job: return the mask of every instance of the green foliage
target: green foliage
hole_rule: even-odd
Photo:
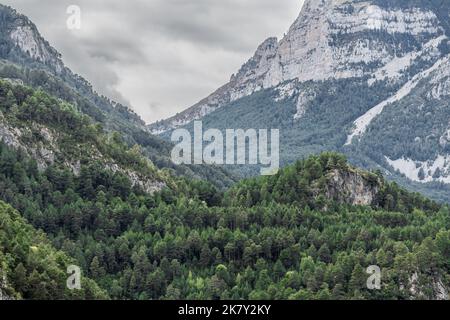
[[[448,284],[450,254],[449,209],[407,193],[396,186],[382,183],[381,200],[372,207],[334,204],[323,210],[297,188],[299,199],[284,197],[283,192],[270,190],[272,186],[282,190],[305,179],[304,186],[313,185],[324,178],[330,170],[353,170],[340,155],[326,154],[303,161],[280,172],[278,176],[244,181],[228,192],[223,198],[211,185],[180,180],[176,189],[166,189],[151,196],[126,187],[126,176],[117,185],[111,173],[95,165],[83,167],[78,177],[67,170],[51,167],[41,174],[33,161],[3,145],[0,149],[0,197],[18,209],[30,223],[46,232],[52,240],[53,246],[71,256],[86,274],[95,281],[115,299],[378,299],[406,299],[411,297],[409,279],[417,273],[423,292],[422,298],[434,298],[433,284],[439,281]],[[383,290],[379,292],[364,288],[365,268],[378,263],[383,269]],[[17,285],[23,283],[23,268],[16,263]],[[375,177],[366,173],[367,182]],[[259,198],[266,191],[268,196]],[[251,201],[245,198],[249,193]]]
[[[206,178],[221,189],[234,181],[223,169],[200,166],[174,166],[168,158],[172,145],[146,133],[143,121],[126,107],[98,95],[87,81],[58,66],[35,61],[12,44],[6,32],[1,32],[0,40],[0,76],[10,80],[0,82],[0,124],[21,131],[19,142],[28,151],[46,147],[55,155],[55,162],[43,166],[22,152],[0,144],[0,198],[16,209],[0,202],[0,273],[6,274],[8,284],[0,283],[10,297],[37,299],[86,299],[106,297],[104,290],[113,299],[384,299],[437,298],[436,286],[449,287],[450,235],[449,209],[385,181],[379,174],[362,172],[349,166],[343,156],[329,153],[306,159],[308,155],[328,150],[341,150],[352,121],[399,89],[379,82],[370,87],[365,79],[300,84],[300,92],[311,92],[312,100],[304,106],[306,112],[301,119],[293,120],[297,111],[296,96],[280,101],[275,90],[264,90],[222,108],[204,119],[204,127],[227,128],[277,128],[281,129],[282,164],[294,163],[298,158],[306,158],[279,172],[276,176],[243,181],[223,194],[210,184],[193,178]],[[376,151],[388,149],[392,157],[403,154],[431,156],[436,152],[427,146],[415,145],[412,150],[396,143],[396,137],[408,142],[412,134],[390,124],[391,131],[380,133],[375,122],[366,148],[344,150],[354,162],[366,167],[385,161]],[[331,193],[328,186],[335,172],[356,175],[369,188],[377,190],[371,205],[353,206],[348,204],[349,195]],[[83,291],[68,292],[65,288],[65,268],[70,262],[79,265],[84,274],[95,280],[83,279]],[[382,267],[382,291],[372,291],[365,289],[366,267],[374,264]],[[163,181],[169,187],[150,195],[130,181],[130,171],[150,181]],[[373,34],[374,40],[400,41],[399,51],[418,47],[417,39],[380,33]],[[0,5],[0,29],[8,31],[19,17],[13,10]],[[397,108],[387,115],[396,121],[412,127],[400,113],[406,109]],[[439,117],[447,119],[445,104],[424,106],[423,113],[435,106]],[[433,119],[422,122],[419,128],[422,134],[434,126]],[[175,178],[155,168],[165,168],[188,179]],[[111,162],[124,170],[111,171]],[[344,41],[343,35],[337,35],[335,41]],[[421,114],[409,108],[407,114]],[[51,49],[56,62],[59,55]]]
[[[117,165],[124,170],[130,170],[147,179],[162,181],[164,177],[151,162],[146,159],[140,147],[136,145],[130,148],[119,133],[114,132],[107,136],[100,124],[96,124],[87,116],[81,113],[73,106],[55,98],[42,91],[18,85],[13,85],[4,81],[0,81],[0,116],[5,117],[5,122],[24,133],[20,138],[20,143],[30,149],[35,149],[37,144],[54,153],[56,162],[60,164],[75,163],[89,163],[95,157],[104,164]]]
[[[299,161],[293,165],[281,170],[276,175],[254,179],[245,180],[237,184],[225,193],[224,203],[236,206],[252,207],[256,205],[268,205],[273,202],[294,205],[300,208],[308,207],[318,209],[333,205],[336,200],[347,202],[345,198],[340,197],[341,190],[330,192],[328,187],[336,172],[345,173],[350,173],[357,177],[369,188],[376,188],[378,192],[371,204],[374,208],[379,208],[391,211],[411,212],[416,208],[431,211],[440,208],[437,204],[416,193],[409,193],[394,183],[388,183],[377,173],[371,173],[362,171],[349,166],[344,156],[336,153],[323,153],[317,156],[312,156],[305,160]],[[331,194],[335,192],[339,194]]]
[[[404,71],[398,82],[376,81],[372,85],[368,84],[369,77],[307,82],[295,84],[298,93],[294,92],[291,97],[280,99],[280,94],[277,89],[266,89],[237,100],[222,107],[202,118],[204,131],[215,127],[223,132],[228,128],[257,129],[280,129],[280,161],[282,166],[293,164],[299,159],[305,159],[311,155],[329,151],[344,153],[353,165],[370,170],[379,169],[389,171],[388,178],[411,190],[421,193],[437,201],[449,203],[450,186],[443,183],[422,183],[426,173],[420,172],[420,182],[413,182],[395,171],[387,162],[386,157],[396,160],[404,157],[416,161],[434,160],[439,155],[447,155],[450,150],[450,144],[446,139],[448,128],[449,108],[448,99],[445,95],[439,99],[429,98],[434,85],[428,78],[419,83],[407,97],[386,107],[380,115],[374,118],[359,143],[356,138],[351,146],[345,145],[348,135],[354,125],[354,121],[380,103],[393,96],[403,84],[416,74],[431,67],[436,61],[437,57],[431,60],[419,60],[414,62],[411,67]],[[388,43],[397,49],[399,56],[420,48],[428,39],[414,37],[373,31],[369,41]],[[260,168],[256,166],[226,166],[227,169],[243,177],[256,176]],[[335,35],[339,45],[348,41],[347,37],[356,37],[355,34]],[[430,177],[446,177],[448,173],[441,171],[427,172]],[[448,5],[439,0],[444,8],[439,14],[449,13]],[[194,125],[188,124],[186,128],[192,131]],[[166,139],[171,136],[169,131],[163,135]],[[357,34],[358,40],[367,35]],[[449,21],[447,16],[440,21]],[[428,6],[423,0],[421,6]],[[300,110],[301,117],[295,117]]]
[[[223,188],[232,184],[237,179],[219,167],[191,166],[186,165],[176,166],[170,161],[171,144],[146,132],[143,121],[129,108],[103,97],[98,96],[84,79],[77,77],[65,69],[65,75],[57,74],[46,68],[24,65],[20,66],[6,62],[0,61],[0,77],[15,83],[22,83],[29,86],[28,90],[32,92],[31,88],[50,95],[70,104],[72,109],[77,111],[78,115],[84,115],[85,120],[89,119],[95,128],[99,124],[108,133],[120,132],[122,136],[122,142],[130,147],[136,145],[140,147],[143,154],[153,162],[158,168],[169,169],[177,175],[196,179],[203,178],[214,183],[218,187]],[[7,111],[14,111],[18,108],[12,107]],[[1,96],[6,95],[8,91],[4,91]],[[11,124],[20,124],[20,120]],[[11,102],[4,105],[13,106]],[[65,144],[71,146],[70,140]],[[45,119],[45,113],[41,118]],[[33,108],[34,104],[28,107]]]
[[[65,253],[55,250],[46,237],[44,233],[37,231],[31,226],[11,207],[0,201],[0,274],[6,281],[4,293],[11,298],[36,299],[40,300],[45,299],[104,299],[108,297],[104,290],[100,289],[95,282],[83,276],[81,284],[81,290],[70,290],[65,286],[68,275],[66,271],[68,266],[75,263],[74,259],[69,258]]]

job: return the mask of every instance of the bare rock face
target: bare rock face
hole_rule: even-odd
[[[36,124],[32,125],[32,131],[28,128],[18,128],[8,124],[2,112],[0,112],[0,140],[10,147],[21,151],[36,160],[39,171],[44,171],[48,166],[54,164],[57,158],[63,159],[65,165],[77,176],[80,174],[81,164],[79,159],[70,159],[63,156],[61,152],[57,136],[57,132],[46,127]],[[101,154],[97,148],[93,147],[90,154],[90,158],[105,162],[105,167],[114,172],[120,172],[127,176],[131,181],[133,186],[137,186],[146,192],[150,194],[160,191],[167,185],[164,182],[157,179],[150,178],[139,174],[132,170],[121,167],[106,156]],[[21,138],[27,135],[32,135],[32,132],[38,132],[43,140],[32,144],[25,144]],[[149,162],[149,166],[153,165]]]
[[[4,294],[1,288],[0,289],[0,301],[12,300],[8,295]]]
[[[326,197],[340,203],[344,203],[354,205],[371,205],[373,204],[380,189],[380,185],[378,181],[370,181],[367,177],[356,171],[350,171],[334,170],[329,176],[326,188]]]
[[[20,14],[14,9],[7,7],[2,7],[7,11],[11,21],[7,30],[5,30],[8,34],[10,41],[26,56],[27,56],[33,60],[40,62],[54,69],[56,73],[61,73],[64,69],[64,65],[61,59],[61,54],[49,44],[41,35],[34,24],[25,16]]]
[[[301,81],[314,80],[337,79],[364,76],[387,64],[396,58],[396,54],[391,44],[374,36],[378,31],[390,35],[402,34],[417,38],[422,37],[427,39],[436,38],[443,33],[437,17],[433,12],[416,8],[404,9],[382,8],[367,1],[363,2],[354,2],[335,0],[327,1],[307,1],[299,17],[294,23],[285,38],[281,40],[278,50],[265,83],[265,87],[273,87],[284,81],[296,79]],[[366,68],[367,64],[375,67]]]
[[[419,58],[433,59],[434,52],[441,42],[446,40],[441,22],[435,13],[424,6],[410,6],[403,8],[377,5],[377,1],[319,0],[306,0],[299,16],[283,39],[270,38],[258,47],[254,56],[244,64],[237,74],[232,76],[230,82],[199,103],[172,118],[150,125],[149,130],[153,133],[158,134],[179,127],[204,116],[231,102],[265,88],[275,88],[287,82],[299,83],[311,80],[316,81],[368,76],[379,73],[378,78],[395,79]],[[405,38],[405,42],[386,41],[386,37],[380,37],[380,33],[388,37]]]
[[[2,112],[0,112],[0,141],[3,141],[7,145],[15,149],[20,150],[29,156],[33,157],[36,161],[39,169],[43,170],[55,162],[55,152],[58,148],[55,139],[54,134],[47,128],[43,127],[39,129],[41,135],[45,138],[45,143],[41,142],[34,145],[26,145],[21,138],[25,135],[30,135],[31,131],[26,128],[20,128],[9,125]]]
[[[136,186],[140,188],[145,192],[149,194],[153,194],[162,190],[167,186],[164,182],[146,177],[139,174],[134,171],[128,169],[124,169],[115,163],[109,163],[105,165],[107,169],[115,173],[119,172],[125,175],[129,178],[131,182],[133,187]]]
[[[420,279],[420,274],[416,271],[409,279],[408,287],[408,291],[411,296],[411,299],[416,299],[420,300],[429,299],[441,301],[446,301],[450,299],[449,292],[449,288],[445,284],[441,276],[436,276],[432,283],[427,283],[425,287],[422,282],[422,285]],[[402,287],[403,291],[405,288],[403,285]],[[424,292],[427,291],[427,294]]]
[[[265,87],[265,82],[268,77],[271,70],[273,62],[277,55],[279,47],[278,47],[278,38],[269,38],[260,45],[252,58],[245,64],[240,69],[236,76],[233,75],[231,79],[231,94],[230,99],[233,101],[248,95]]]
[[[5,293],[5,292],[8,286],[6,276],[2,271],[0,268],[0,301],[5,300],[12,300],[14,299]]]
[[[7,124],[2,113],[0,111],[0,140],[4,141],[4,143],[17,149],[19,148],[23,148],[23,147],[19,140],[21,135],[21,131],[17,129],[12,127]]]
[[[54,59],[55,51],[49,49],[45,42],[40,37],[30,24],[28,25],[19,25],[11,32],[10,36],[13,41],[23,52],[28,54],[32,58],[39,61],[43,62],[45,64],[59,62]],[[59,63],[55,64],[59,67]]]
[[[0,301],[6,301],[15,300],[6,294],[4,293],[3,293],[2,289],[0,287]]]

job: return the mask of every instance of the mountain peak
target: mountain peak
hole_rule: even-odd
[[[414,57],[414,52],[420,52],[430,41],[436,51],[445,32],[445,21],[439,18],[439,10],[431,6],[428,1],[408,2],[401,1],[397,2],[374,0],[370,1],[310,0],[305,2],[299,16],[292,25],[286,35],[279,41],[275,38],[269,38],[258,47],[254,56],[244,64],[236,75],[232,76],[230,82],[199,103],[172,118],[150,125],[150,132],[160,133],[186,124],[216,110],[224,105],[263,89],[274,88],[287,81],[321,81],[329,79],[340,79],[369,77],[385,67],[396,77],[403,70],[392,70],[401,67],[396,61],[399,57],[430,58],[419,55]]]
[[[19,60],[27,60],[31,62],[41,63],[53,69],[59,74],[64,68],[61,58],[61,54],[55,49],[42,37],[37,28],[27,17],[19,13],[14,9],[8,6],[0,5],[0,28],[3,42],[1,46],[1,57],[6,59]]]
[[[211,128],[257,128],[280,128],[283,150],[280,156],[282,163],[290,163],[301,157],[326,150],[336,150],[348,155],[354,164],[368,168],[381,169],[399,182],[438,199],[448,199],[445,189],[432,183],[450,184],[449,127],[448,99],[450,92],[447,68],[450,57],[449,24],[450,2],[415,0],[373,0],[367,1],[311,0],[305,2],[300,14],[282,39],[269,38],[258,47],[253,57],[245,63],[231,81],[197,104],[178,115],[150,126],[150,132],[159,133],[190,124],[194,120],[202,119]]]
[[[278,47],[278,39],[275,37],[270,37],[260,44],[256,51],[254,55],[248,62],[243,65],[239,71],[236,76],[232,76],[231,81],[233,83],[245,83],[243,82],[251,81],[257,77],[259,78],[264,77],[271,67],[271,64],[277,53]]]

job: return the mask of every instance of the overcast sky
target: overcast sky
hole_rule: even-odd
[[[236,72],[243,63],[251,57],[259,44],[270,36],[282,37],[299,13],[304,0],[25,0],[0,0],[1,3],[9,5],[28,16],[38,27],[43,36],[61,53],[66,64],[75,72],[83,76],[92,83],[97,91],[131,107],[149,123],[171,116],[197,102],[228,81],[231,75]],[[66,12],[68,5],[78,5],[81,9],[81,30],[70,30],[65,26],[68,16]]]

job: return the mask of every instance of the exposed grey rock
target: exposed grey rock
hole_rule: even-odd
[[[36,27],[27,17],[19,14],[13,9],[12,9],[15,20],[11,25],[13,27],[9,30],[9,37],[14,44],[26,55],[35,60],[52,67],[57,73],[61,73],[65,68],[61,59],[61,55],[41,36]]]
[[[428,289],[431,289],[432,295],[431,297],[424,294],[424,289],[420,281],[420,274],[416,271],[409,279],[408,287],[409,289],[409,293],[412,299],[424,299],[426,298],[434,300],[442,300],[444,301],[449,300],[449,288],[445,286],[442,277],[436,276],[434,280],[431,284],[427,283]],[[401,289],[403,290],[406,288],[402,284]]]
[[[6,274],[3,273],[1,269],[0,270],[0,301],[5,300],[14,300],[13,298],[6,294],[6,292],[5,292],[8,286],[7,281]]]
[[[12,84],[13,85],[24,85],[23,81],[20,79],[4,78],[1,79],[4,81],[6,81]]]
[[[121,168],[120,166],[115,163],[109,163],[104,166],[113,172],[119,172],[124,174],[129,177],[132,183],[132,186],[137,186],[141,188],[147,193],[152,194],[156,192],[161,191],[166,185],[164,182],[153,179],[149,179],[141,176],[137,173],[133,171],[126,169]]]
[[[354,205],[372,205],[379,191],[380,187],[379,182],[369,181],[368,178],[357,171],[350,171],[334,170],[329,176],[327,181],[326,192],[326,197],[340,203],[344,203]]]
[[[2,112],[0,112],[0,138],[3,142],[9,146],[16,148],[23,148],[24,146],[20,143],[20,138],[22,134],[20,130],[16,128],[14,128],[7,124],[7,123]]]
[[[307,108],[309,102],[313,101],[316,97],[316,92],[312,91],[302,91],[299,95],[297,99],[297,103],[296,108],[297,106],[297,111],[295,115],[294,114],[294,119],[297,120],[301,118],[305,115]]]
[[[57,134],[48,128],[34,123],[32,126],[33,131],[38,133],[44,139],[31,145],[26,145],[20,140],[23,135],[30,134],[30,129],[24,128],[16,128],[7,124],[2,112],[0,112],[0,139],[7,145],[13,148],[22,150],[26,154],[36,160],[39,171],[44,171],[50,165],[52,165],[61,154],[58,143]],[[107,163],[106,168],[114,172],[121,172],[130,178],[133,186],[139,186],[146,192],[150,194],[161,190],[166,186],[163,182],[146,177],[142,177],[137,173],[131,170],[123,168],[115,163]],[[71,169],[77,177],[80,173],[81,165],[79,159],[63,159],[66,166]],[[91,159],[106,162],[110,161],[105,158],[93,145],[92,150],[90,155]]]
[[[149,130],[153,133],[158,134],[184,125],[200,118],[231,102],[265,88],[276,88],[286,82],[295,80],[300,83],[311,80],[316,81],[371,76],[380,79],[397,81],[405,71],[418,59],[437,59],[439,51],[437,47],[446,39],[440,21],[434,12],[424,8],[414,7],[401,9],[393,7],[381,7],[370,1],[322,0],[307,0],[299,16],[283,39],[269,38],[260,45],[251,59],[243,65],[237,74],[232,76],[229,82],[211,95],[185,111],[169,119],[150,125]],[[392,35],[406,35],[416,38],[421,48],[400,51],[394,44],[381,40],[375,35],[380,32]],[[296,117],[301,117],[304,103],[304,95],[299,98],[299,112]],[[437,94],[448,88],[436,88]]]

